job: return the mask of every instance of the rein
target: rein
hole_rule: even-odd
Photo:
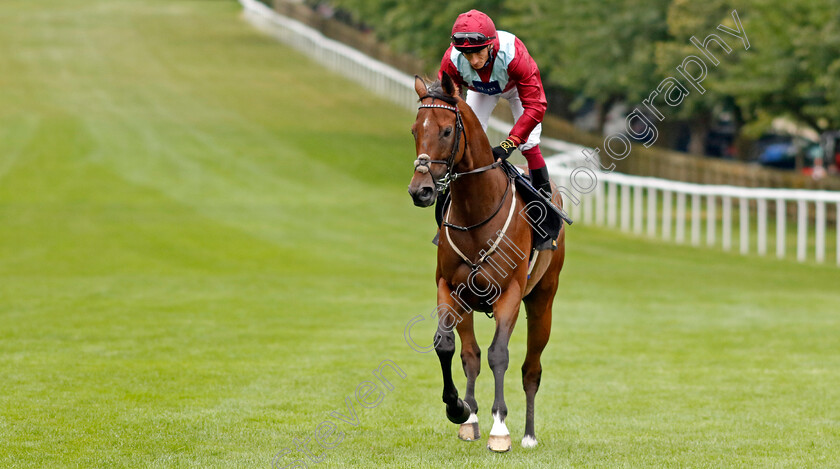
[[[509,181],[504,194],[495,210],[489,217],[482,221],[473,225],[466,227],[452,224],[447,221],[443,221],[443,226],[465,232],[476,228],[483,225],[489,221],[497,215],[501,209],[506,199],[512,185],[510,179]]]

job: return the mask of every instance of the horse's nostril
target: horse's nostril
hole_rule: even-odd
[[[423,201],[428,201],[433,199],[431,198],[435,196],[435,189],[432,187],[423,187],[417,195],[417,198]]]

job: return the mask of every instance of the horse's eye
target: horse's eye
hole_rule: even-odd
[[[447,127],[447,128],[443,130],[442,134],[441,134],[443,138],[449,137],[452,133],[452,129],[451,127]]]

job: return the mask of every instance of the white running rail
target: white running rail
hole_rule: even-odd
[[[614,173],[604,173],[592,167],[574,169],[553,165],[553,159],[547,159],[551,172],[561,188],[573,219],[592,224],[618,228],[623,231],[692,245],[721,246],[727,252],[737,247],[741,254],[755,253],[768,256],[773,250],[780,260],[793,252],[797,261],[815,260],[820,263],[826,262],[829,210],[835,215],[833,225],[835,262],[840,266],[840,192],[784,189],[753,188],[719,185],[703,185]],[[795,220],[795,225],[788,231],[788,219]],[[596,176],[597,182],[592,182],[591,174]],[[776,248],[770,245],[771,235]],[[733,221],[737,209],[737,224]]]
[[[833,211],[836,225],[830,228],[834,231],[836,264],[840,266],[840,192],[779,189],[759,189],[728,186],[693,184],[660,179],[602,172],[584,160],[583,147],[554,139],[542,138],[541,146],[555,154],[546,160],[566,199],[566,208],[577,222],[617,228],[623,231],[694,245],[720,246],[726,251],[733,250],[736,234],[739,253],[766,255],[770,252],[769,239],[772,230],[776,257],[783,258],[794,252],[798,261],[814,260],[825,263],[829,209]],[[238,0],[244,9],[244,17],[261,31],[302,52],[333,71],[344,75],[376,93],[408,109],[416,109],[417,103],[413,77],[326,36],[304,24],[281,15],[257,0]],[[512,125],[491,117],[487,132],[491,140],[502,140]],[[733,204],[737,208],[738,222],[733,226]],[[789,219],[796,224],[789,234],[787,224]],[[597,182],[586,174],[596,175]]]

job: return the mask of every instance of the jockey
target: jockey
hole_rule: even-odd
[[[486,131],[490,115],[501,97],[506,98],[510,105],[515,122],[507,138],[492,150],[497,159],[507,159],[517,147],[526,159],[532,178],[532,184],[547,196],[551,194],[548,172],[539,147],[541,124],[547,107],[547,103],[538,67],[521,40],[509,32],[497,31],[491,18],[482,12],[473,9],[458,16],[452,28],[451,44],[442,58],[439,79],[444,71],[459,85],[468,87],[466,102],[475,113]]]

